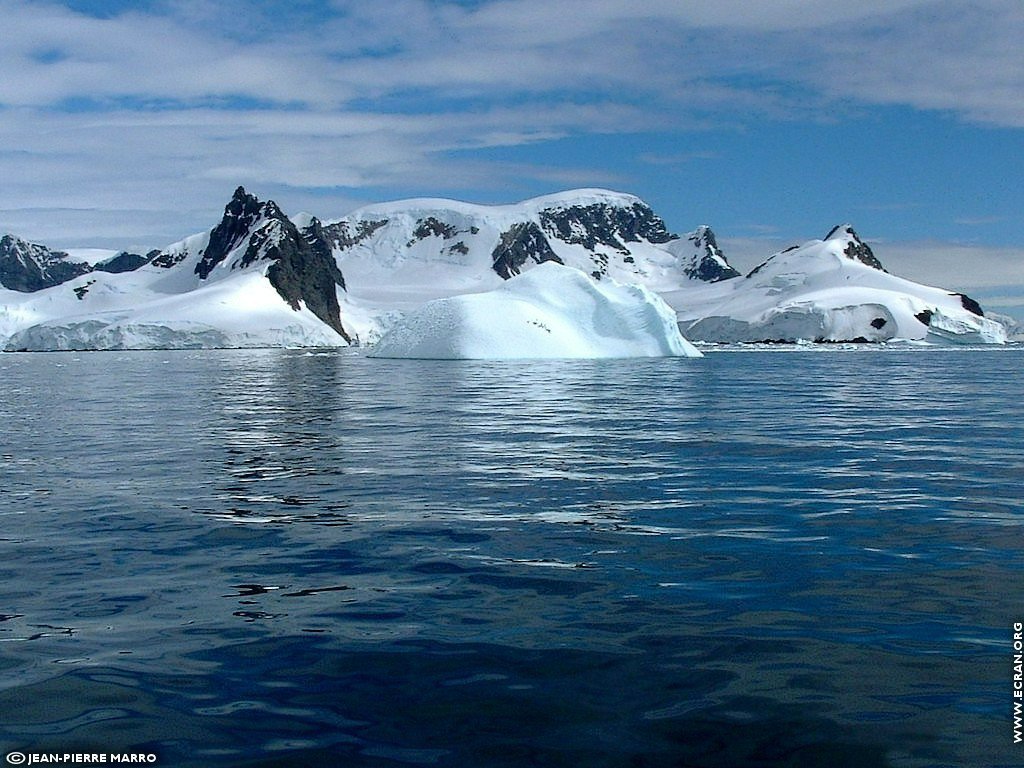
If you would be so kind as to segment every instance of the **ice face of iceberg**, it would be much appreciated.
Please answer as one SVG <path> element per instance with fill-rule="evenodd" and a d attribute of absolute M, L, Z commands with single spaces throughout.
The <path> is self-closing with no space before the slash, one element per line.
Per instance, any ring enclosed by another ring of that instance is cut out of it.
<path fill-rule="evenodd" d="M 993 320 L 971 314 L 956 316 L 950 316 L 937 309 L 930 314 L 925 341 L 937 344 L 1001 344 L 1007 342 L 1007 332 L 1005 326 Z"/>
<path fill-rule="evenodd" d="M 595 281 L 578 270 L 549 261 L 511 279 L 495 290 L 430 301 L 405 317 L 385 334 L 370 354 L 374 357 L 436 359 L 604 358 L 681 356 L 698 357 L 702 354 L 680 335 L 674 312 L 657 296 L 641 286 L 619 284 L 611 280 Z"/>

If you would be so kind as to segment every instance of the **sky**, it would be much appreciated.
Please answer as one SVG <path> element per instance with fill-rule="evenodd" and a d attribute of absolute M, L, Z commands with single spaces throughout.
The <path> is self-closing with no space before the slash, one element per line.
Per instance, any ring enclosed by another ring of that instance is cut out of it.
<path fill-rule="evenodd" d="M 305 210 L 330 221 L 363 204 L 425 195 L 501 205 L 573 187 L 603 187 L 639 195 L 679 234 L 708 223 L 731 261 L 746 270 L 781 248 L 824 236 L 835 224 L 851 222 L 891 272 L 975 295 L 987 308 L 1024 316 L 1024 4 L 1017 0 L 647 0 L 242 0 L 214 3 L 204 0 L 0 0 L 0 229 L 52 247 L 107 247 L 145 252 L 214 226 L 237 185 L 294 213 Z"/>

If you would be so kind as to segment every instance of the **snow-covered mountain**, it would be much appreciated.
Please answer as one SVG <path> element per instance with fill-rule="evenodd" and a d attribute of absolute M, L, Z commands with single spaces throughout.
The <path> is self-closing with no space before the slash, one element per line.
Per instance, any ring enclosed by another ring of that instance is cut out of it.
<path fill-rule="evenodd" d="M 0 287 L 21 292 L 33 292 L 64 283 L 80 275 L 95 271 L 114 273 L 131 271 L 144 265 L 155 253 L 146 258 L 138 254 L 92 249 L 82 249 L 72 252 L 51 250 L 46 246 L 29 242 L 10 234 L 5 234 L 0 239 Z"/>
<path fill-rule="evenodd" d="M 315 219 L 300 232 L 272 201 L 262 203 L 239 187 L 226 207 L 221 221 L 209 232 L 196 234 L 153 254 L 145 265 L 128 273 L 87 272 L 57 285 L 29 294 L 4 293 L 0 315 L 0 335 L 6 337 L 6 349 L 101 349 L 169 347 L 339 346 L 351 340 L 341 320 L 338 292 L 345 282 Z"/>
<path fill-rule="evenodd" d="M 675 289 L 692 279 L 714 279 L 726 267 L 717 254 L 669 232 L 661 218 L 636 196 L 596 189 L 585 189 L 536 198 L 509 206 L 483 206 L 442 199 L 418 199 L 368 206 L 322 227 L 348 280 L 352 298 L 377 306 L 405 309 L 436 297 L 492 289 L 505 280 L 540 263 L 552 261 L 576 268 L 598 280 L 609 276 L 620 282 L 642 284 L 654 290 Z M 705 260 L 714 265 L 702 271 Z"/>
<path fill-rule="evenodd" d="M 683 332 L 690 340 L 716 342 L 799 341 L 854 341 L 877 342 L 900 339 L 942 342 L 1001 343 L 1007 338 L 1003 326 L 985 317 L 978 303 L 964 295 L 926 286 L 889 274 L 867 244 L 862 241 L 850 225 L 834 227 L 823 240 L 814 240 L 775 254 L 744 277 L 667 293 L 666 298 L 677 311 Z"/>
<path fill-rule="evenodd" d="M 744 278 L 728 263 L 708 226 L 681 237 L 673 234 L 647 204 L 635 196 L 601 189 L 574 190 L 505 206 L 485 206 L 440 199 L 416 199 L 368 206 L 325 223 L 306 213 L 288 218 L 273 201 L 262 202 L 239 187 L 216 227 L 144 256 L 107 251 L 55 251 L 8 236 L 0 242 L 0 341 L 8 349 L 252 346 L 338 346 L 354 342 L 373 343 L 403 315 L 431 300 L 498 289 L 506 280 L 550 261 L 577 269 L 592 280 L 636 284 L 662 295 L 677 312 L 684 335 L 700 341 L 948 339 L 999 342 L 1002 326 L 981 316 L 981 308 L 967 297 L 907 281 L 887 273 L 869 247 L 848 226 L 836 227 L 826 238 L 774 255 Z"/>

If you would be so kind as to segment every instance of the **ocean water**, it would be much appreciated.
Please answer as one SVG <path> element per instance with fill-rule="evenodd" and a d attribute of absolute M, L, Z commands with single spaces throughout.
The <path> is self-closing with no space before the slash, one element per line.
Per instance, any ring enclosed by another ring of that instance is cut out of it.
<path fill-rule="evenodd" d="M 1021 350 L 864 350 L 716 352 L 700 359 L 506 363 L 383 361 L 346 352 L 252 351 L 11 354 L 0 356 L 0 742 L 3 752 L 147 752 L 167 766 L 996 766 L 1024 763 L 1024 744 L 1012 744 L 1012 624 L 1024 620 L 1024 389 Z"/>

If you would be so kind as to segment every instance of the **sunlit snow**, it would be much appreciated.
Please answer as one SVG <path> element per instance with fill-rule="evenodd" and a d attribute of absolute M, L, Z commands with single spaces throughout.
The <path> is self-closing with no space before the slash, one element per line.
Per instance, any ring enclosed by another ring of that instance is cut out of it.
<path fill-rule="evenodd" d="M 597 282 L 576 269 L 548 262 L 512 279 L 493 291 L 430 301 L 399 322 L 376 344 L 372 357 L 451 359 L 575 358 L 698 356 L 702 355 L 680 335 L 673 311 L 656 295 L 640 286 L 622 285 L 609 280 Z"/>

